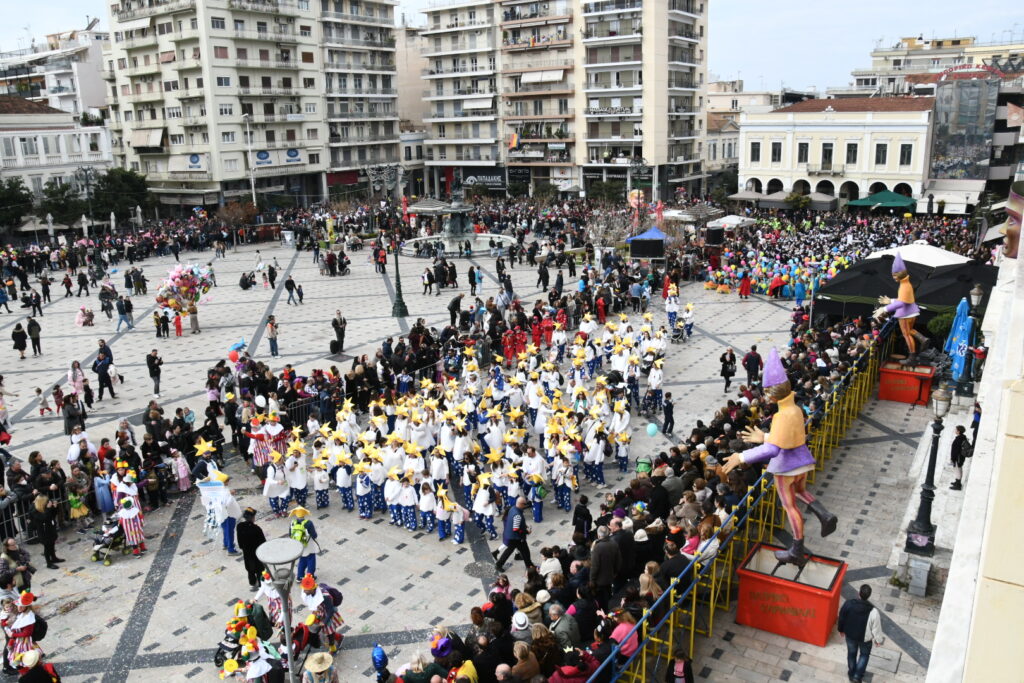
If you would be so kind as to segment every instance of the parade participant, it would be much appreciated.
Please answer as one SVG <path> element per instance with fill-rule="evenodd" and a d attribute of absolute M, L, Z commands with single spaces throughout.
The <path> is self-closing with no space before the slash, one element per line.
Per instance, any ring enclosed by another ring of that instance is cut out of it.
<path fill-rule="evenodd" d="M 355 476 L 355 492 L 358 505 L 359 514 L 359 518 L 367 520 L 371 519 L 373 515 L 373 489 L 372 482 L 369 476 L 370 468 L 365 462 L 359 462 L 354 465 L 353 473 Z"/>
<path fill-rule="evenodd" d="M 268 499 L 269 505 L 275 517 L 280 518 L 287 514 L 286 509 L 289 499 L 289 491 L 282 454 L 273 449 L 269 454 L 270 462 L 266 468 L 263 495 Z"/>
<path fill-rule="evenodd" d="M 401 512 L 401 521 L 408 530 L 415 532 L 418 528 L 417 519 L 417 501 L 414 474 L 412 471 L 406 471 L 401 480 L 401 484 L 397 498 L 397 502 Z"/>
<path fill-rule="evenodd" d="M 759 428 L 749 428 L 743 432 L 743 441 L 762 444 L 741 453 L 734 453 L 725 459 L 723 470 L 727 474 L 741 464 L 757 464 L 770 461 L 768 471 L 772 473 L 778 495 L 789 520 L 793 535 L 793 542 L 788 549 L 774 552 L 778 562 L 793 563 L 801 567 L 808 561 L 804 545 L 804 519 L 796 504 L 798 500 L 804 502 L 821 523 L 821 533 L 824 538 L 836 530 L 837 517 L 829 511 L 806 490 L 806 474 L 814 468 L 815 460 L 806 444 L 805 415 L 796 402 L 786 373 L 775 348 L 769 352 L 763 375 L 763 382 L 768 398 L 778 404 L 778 410 L 772 419 L 770 430 L 766 436 Z"/>
<path fill-rule="evenodd" d="M 912 365 L 916 364 L 918 352 L 927 347 L 929 340 L 922 334 L 914 329 L 916 319 L 920 314 L 920 310 L 915 301 L 914 289 L 906 266 L 898 251 L 892 265 L 892 277 L 898 284 L 898 294 L 895 300 L 885 296 L 878 297 L 882 307 L 875 311 L 875 318 L 880 319 L 888 315 L 892 315 L 897 319 L 901 333 L 908 349 L 908 356 L 901 364 L 906 365 Z"/>
<path fill-rule="evenodd" d="M 120 502 L 120 508 L 118 512 L 118 523 L 124 532 L 125 546 L 132 549 L 132 554 L 137 557 L 146 551 L 144 529 L 144 521 L 137 505 L 131 497 L 125 497 Z"/>
<path fill-rule="evenodd" d="M 347 511 L 351 512 L 355 506 L 355 499 L 353 493 L 353 471 L 351 459 L 344 454 L 338 456 L 338 466 L 335 473 L 335 482 L 341 501 L 342 507 Z"/>
<path fill-rule="evenodd" d="M 329 653 L 336 652 L 344 637 L 340 632 L 343 622 L 333 595 L 330 588 L 322 584 L 318 584 L 313 574 L 308 573 L 303 576 L 300 585 L 302 592 L 301 601 L 310 613 L 305 623 L 310 627 L 311 632 L 319 635 L 321 646 L 327 645 Z"/>
<path fill-rule="evenodd" d="M 305 506 L 308 495 L 308 480 L 305 459 L 305 445 L 297 438 L 288 444 L 288 456 L 285 462 L 285 473 L 289 488 L 291 500 L 300 506 Z"/>
<path fill-rule="evenodd" d="M 20 672 L 19 683 L 60 683 L 61 679 L 52 663 L 42 661 L 42 650 L 35 649 L 20 655 Z"/>
<path fill-rule="evenodd" d="M 433 533 L 437 519 L 435 511 L 437 503 L 429 481 L 422 484 L 418 507 L 420 514 L 420 518 L 421 526 L 429 533 Z"/>
<path fill-rule="evenodd" d="M 36 630 L 41 620 L 35 613 L 35 596 L 31 592 L 25 591 L 14 601 L 13 608 L 4 626 L 7 637 L 7 662 L 11 668 L 22 669 L 21 657 L 31 652 L 43 652 L 35 640 Z"/>
<path fill-rule="evenodd" d="M 488 533 L 491 541 L 498 537 L 494 524 L 494 517 L 497 512 L 494 494 L 491 485 L 492 474 L 488 473 L 482 473 L 477 476 L 477 482 L 474 486 L 473 505 L 474 520 L 480 530 Z"/>
<path fill-rule="evenodd" d="M 294 517 L 289 528 L 289 537 L 303 545 L 302 554 L 299 559 L 297 567 L 297 576 L 302 577 L 315 572 L 317 555 L 314 547 L 319 548 L 316 529 L 312 521 L 308 517 L 310 512 L 302 506 L 297 506 L 291 510 L 290 515 Z"/>
<path fill-rule="evenodd" d="M 333 662 L 331 653 L 319 652 L 309 655 L 304 663 L 304 669 L 302 676 L 301 683 L 339 683 L 338 672 Z"/>
<path fill-rule="evenodd" d="M 223 531 L 223 547 L 230 556 L 239 554 L 235 547 L 235 533 L 238 519 L 242 516 L 241 508 L 229 489 L 226 489 L 217 500 L 215 511 L 216 521 Z"/>
<path fill-rule="evenodd" d="M 258 591 L 260 579 L 264 566 L 256 554 L 257 548 L 266 541 L 265 533 L 255 522 L 257 511 L 251 507 L 247 507 L 242 513 L 242 520 L 237 525 L 235 530 L 238 548 L 242 551 L 244 565 L 246 570 L 251 591 Z"/>
<path fill-rule="evenodd" d="M 388 510 L 391 518 L 388 524 L 394 526 L 402 526 L 402 511 L 399 499 L 402 486 L 401 481 L 401 472 L 399 467 L 397 466 L 391 468 L 387 475 L 387 479 L 384 485 L 384 495 Z"/>
<path fill-rule="evenodd" d="M 262 598 L 267 598 L 267 612 L 272 623 L 275 629 L 279 629 L 283 627 L 283 599 L 278 590 L 273 584 L 271 574 L 265 570 L 260 574 L 260 582 L 259 589 L 253 597 L 253 603 Z"/>
<path fill-rule="evenodd" d="M 331 480 L 326 468 L 326 462 L 322 459 L 316 459 L 312 464 L 313 471 L 311 475 L 313 480 L 316 509 L 322 509 L 329 506 L 329 493 Z"/>

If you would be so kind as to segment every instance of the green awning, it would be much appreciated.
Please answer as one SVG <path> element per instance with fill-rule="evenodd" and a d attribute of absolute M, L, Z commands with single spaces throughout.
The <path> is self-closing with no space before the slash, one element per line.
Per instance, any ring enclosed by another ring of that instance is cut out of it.
<path fill-rule="evenodd" d="M 873 194 L 865 198 L 848 202 L 848 206 L 864 206 L 873 208 L 877 207 L 882 208 L 903 208 L 916 207 L 917 200 L 888 190 Z"/>

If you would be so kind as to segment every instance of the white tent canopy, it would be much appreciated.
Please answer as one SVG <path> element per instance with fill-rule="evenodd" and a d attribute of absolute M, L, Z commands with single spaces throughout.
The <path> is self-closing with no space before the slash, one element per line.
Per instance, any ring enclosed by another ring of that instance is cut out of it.
<path fill-rule="evenodd" d="M 729 215 L 707 223 L 707 227 L 733 229 L 737 227 L 743 227 L 755 225 L 756 221 L 752 219 L 743 217 L 736 215 Z"/>
<path fill-rule="evenodd" d="M 874 252 L 868 258 L 876 258 L 887 255 L 894 255 L 898 252 L 902 256 L 903 260 L 935 268 L 941 266 L 961 264 L 970 261 L 967 257 L 924 243 L 916 242 L 911 244 Z"/>

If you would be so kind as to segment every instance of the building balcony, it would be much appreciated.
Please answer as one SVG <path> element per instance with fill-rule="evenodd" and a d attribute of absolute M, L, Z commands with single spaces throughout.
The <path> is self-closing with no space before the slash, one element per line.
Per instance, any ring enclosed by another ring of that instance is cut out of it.
<path fill-rule="evenodd" d="M 584 92 L 596 92 L 612 90 L 618 91 L 631 90 L 635 90 L 639 91 L 643 89 L 643 84 L 631 81 L 614 83 L 601 81 L 602 82 L 595 82 L 587 83 L 584 88 Z"/>
<path fill-rule="evenodd" d="M 517 150 L 507 152 L 507 163 L 511 166 L 570 166 L 575 164 L 574 156 L 571 152 L 563 151 L 544 151 L 540 150 L 522 151 Z"/>
<path fill-rule="evenodd" d="M 627 33 L 605 29 L 583 29 L 583 42 L 587 45 L 600 45 L 605 44 L 614 45 L 624 43 L 638 42 L 642 40 L 642 32 L 638 27 Z"/>
<path fill-rule="evenodd" d="M 602 144 L 616 145 L 620 144 L 633 145 L 638 145 L 643 143 L 643 136 L 639 135 L 627 136 L 605 135 L 600 134 L 592 136 L 587 135 L 586 142 L 592 144 Z"/>
<path fill-rule="evenodd" d="M 534 60 L 525 61 L 521 64 L 507 65 L 503 65 L 501 72 L 503 74 L 517 73 L 541 68 L 560 69 L 569 69 L 573 68 L 575 64 L 574 60 L 566 58 L 560 59 Z"/>
<path fill-rule="evenodd" d="M 499 157 L 493 157 L 488 153 L 483 153 L 477 154 L 469 152 L 433 155 L 433 150 L 428 150 L 425 161 L 427 165 L 441 166 L 456 163 L 463 165 L 493 165 L 501 160 Z"/>
<path fill-rule="evenodd" d="M 425 78 L 431 78 L 462 75 L 489 75 L 495 73 L 496 67 L 489 65 L 477 65 L 479 66 L 455 67 L 443 68 L 439 70 L 435 69 L 425 69 L 421 70 L 421 75 Z"/>
<path fill-rule="evenodd" d="M 366 119 L 399 119 L 399 114 L 395 111 L 366 111 L 362 112 L 327 112 L 327 121 L 363 120 Z"/>
<path fill-rule="evenodd" d="M 492 51 L 497 48 L 495 43 L 488 41 L 459 41 L 445 45 L 425 47 L 421 52 L 421 56 L 426 57 L 433 57 L 464 53 L 487 52 Z"/>
<path fill-rule="evenodd" d="M 126 95 L 119 95 L 120 98 L 123 103 L 136 103 L 160 101 L 165 99 L 165 93 L 161 90 L 154 90 L 149 92 L 134 93 Z M 169 98 L 174 93 L 166 93 Z"/>
<path fill-rule="evenodd" d="M 519 89 L 513 92 L 505 92 L 503 95 L 510 98 L 517 97 L 541 97 L 571 95 L 575 92 L 571 85 L 563 83 L 549 83 L 542 85 L 521 85 Z"/>
<path fill-rule="evenodd" d="M 567 48 L 572 46 L 573 41 L 571 37 L 560 33 L 516 42 L 508 41 L 503 41 L 502 50 L 510 52 L 522 52 L 530 50 Z"/>
<path fill-rule="evenodd" d="M 288 32 L 279 32 L 243 30 L 235 30 L 234 35 L 237 39 L 263 41 L 268 41 L 278 43 L 298 43 L 300 38 L 297 34 Z M 308 40 L 312 40 L 311 36 Z"/>
<path fill-rule="evenodd" d="M 669 40 L 677 39 L 678 40 L 683 41 L 687 44 L 695 43 L 699 43 L 701 39 L 696 32 L 688 31 L 668 35 Z"/>
<path fill-rule="evenodd" d="M 63 166 L 89 164 L 101 164 L 108 161 L 102 153 L 92 152 L 88 153 L 77 153 L 50 155 L 31 155 L 20 158 L 6 158 L 2 160 L 2 168 L 7 169 L 30 168 L 53 166 Z"/>
<path fill-rule="evenodd" d="M 293 0 L 228 0 L 228 8 L 237 11 L 241 11 L 279 15 L 297 16 L 308 10 L 300 10 L 297 2 Z"/>
<path fill-rule="evenodd" d="M 627 58 L 621 55 L 618 59 L 613 59 L 610 55 L 606 57 L 596 56 L 592 59 L 588 58 L 585 61 L 584 66 L 588 68 L 600 67 L 601 68 L 607 68 L 638 67 L 642 65 L 642 60 L 633 57 Z"/>
<path fill-rule="evenodd" d="M 394 25 L 394 18 L 390 16 L 369 16 L 362 14 L 356 14 L 322 11 L 319 18 L 323 21 L 357 23 L 392 26 Z"/>
<path fill-rule="evenodd" d="M 539 4 L 532 4 L 531 7 L 538 8 L 531 12 L 525 7 L 514 7 L 503 11 L 500 24 L 503 29 L 523 28 L 568 22 L 572 20 L 572 14 L 558 14 L 548 9 L 539 9 Z"/>
<path fill-rule="evenodd" d="M 396 72 L 396 67 L 394 63 L 380 63 L 328 61 L 324 63 L 323 68 L 329 70 L 347 72 L 370 72 L 391 73 Z"/>
<path fill-rule="evenodd" d="M 329 137 L 328 144 L 332 146 L 339 146 L 380 142 L 385 142 L 385 141 L 397 143 L 399 139 L 397 131 L 396 133 L 387 135 L 377 134 L 375 135 L 371 134 L 359 136 L 333 136 Z"/>
<path fill-rule="evenodd" d="M 461 144 L 462 145 L 491 145 L 497 143 L 498 139 L 494 137 L 481 137 L 477 138 L 469 137 L 457 137 L 434 138 L 424 139 L 423 144 L 427 145 L 440 146 Z M 430 152 L 427 153 L 429 158 Z"/>
<path fill-rule="evenodd" d="M 347 48 L 358 47 L 362 47 L 389 50 L 394 50 L 396 47 L 396 42 L 394 38 L 377 39 L 355 39 L 347 36 L 335 34 L 324 34 L 324 45 L 331 47 Z"/>
<path fill-rule="evenodd" d="M 696 84 L 692 79 L 676 79 L 670 81 L 667 86 L 669 89 L 686 90 L 696 90 L 698 86 Z"/>
<path fill-rule="evenodd" d="M 44 94 L 48 96 L 63 96 L 74 95 L 78 92 L 74 87 L 68 86 L 54 86 L 46 89 Z"/>
<path fill-rule="evenodd" d="M 433 100 L 445 98 L 462 98 L 468 96 L 488 96 L 492 97 L 497 95 L 498 91 L 490 91 L 480 88 L 466 88 L 452 89 L 433 90 L 426 90 L 422 91 L 422 97 L 426 100 Z"/>
<path fill-rule="evenodd" d="M 325 92 L 327 96 L 371 96 L 369 95 L 378 96 L 384 95 L 397 96 L 397 89 L 393 88 L 350 88 L 328 87 Z"/>
<path fill-rule="evenodd" d="M 422 30 L 419 35 L 427 35 L 472 29 L 480 29 L 492 27 L 495 22 L 483 19 L 472 21 L 461 21 L 433 24 Z"/>
<path fill-rule="evenodd" d="M 301 95 L 295 87 L 289 88 L 279 86 L 270 88 L 260 87 L 242 87 L 238 88 L 238 95 L 241 97 L 271 97 L 288 96 L 293 97 Z"/>
<path fill-rule="evenodd" d="M 206 91 L 201 89 L 190 89 L 188 90 L 183 90 L 173 91 L 170 95 L 177 98 L 178 100 L 205 99 Z"/>
<path fill-rule="evenodd" d="M 589 107 L 584 110 L 584 115 L 588 117 L 603 117 L 607 116 L 618 117 L 628 117 L 643 116 L 643 106 L 612 107 L 608 106 L 606 107 Z"/>
<path fill-rule="evenodd" d="M 185 127 L 195 127 L 208 125 L 207 118 L 206 116 L 191 116 L 189 117 L 184 117 L 180 119 L 181 125 Z M 172 122 L 174 119 L 171 119 Z"/>
<path fill-rule="evenodd" d="M 159 73 L 161 69 L 161 64 L 156 62 L 153 63 L 135 66 L 130 68 L 124 69 L 122 72 L 125 76 L 132 77 L 148 74 Z"/>
<path fill-rule="evenodd" d="M 175 42 L 200 39 L 201 34 L 198 28 L 194 29 L 189 28 L 170 34 L 170 39 Z"/>
<path fill-rule="evenodd" d="M 150 33 L 144 36 L 128 38 L 117 44 L 125 50 L 129 50 L 148 47 L 154 47 L 157 43 L 157 37 L 155 33 Z"/>
<path fill-rule="evenodd" d="M 589 15 L 616 12 L 631 12 L 643 10 L 643 0 L 603 0 L 595 2 L 584 2 L 582 9 L 584 15 Z"/>
<path fill-rule="evenodd" d="M 687 129 L 675 130 L 676 131 L 670 130 L 667 135 L 667 138 L 671 140 L 688 139 L 697 138 L 697 130 L 694 128 L 685 128 Z"/>
<path fill-rule="evenodd" d="M 129 10 L 119 11 L 114 13 L 118 22 L 158 15 L 163 14 L 167 14 L 195 9 L 196 4 L 195 0 L 172 0 L 150 6 Z M 118 30 L 116 25 L 110 28 L 112 32 Z"/>
<path fill-rule="evenodd" d="M 565 110 L 547 110 L 539 114 L 535 113 L 513 113 L 504 115 L 505 121 L 533 121 L 551 119 L 569 119 L 575 116 L 573 107 Z"/>
<path fill-rule="evenodd" d="M 296 71 L 304 67 L 302 63 L 292 60 L 267 60 L 245 59 L 236 59 L 235 64 L 236 68 L 260 69 L 279 69 Z M 314 64 L 308 64 L 308 68 L 315 68 Z"/>
<path fill-rule="evenodd" d="M 172 63 L 173 68 L 179 71 L 183 71 L 202 68 L 203 64 L 202 60 L 194 58 L 190 58 L 188 59 L 178 60 Z"/>
<path fill-rule="evenodd" d="M 210 172 L 190 171 L 185 172 L 154 172 L 144 173 L 147 180 L 162 181 L 187 182 L 209 182 L 214 178 Z"/>
<path fill-rule="evenodd" d="M 497 116 L 497 111 L 492 109 L 487 110 L 468 110 L 460 112 L 430 113 L 422 119 L 426 123 L 433 123 L 454 122 L 470 120 L 480 120 L 480 121 L 492 119 Z"/>
<path fill-rule="evenodd" d="M 828 163 L 826 164 L 819 164 L 817 165 L 807 164 L 806 169 L 807 175 L 812 176 L 842 176 L 844 173 L 844 165 Z"/>
<path fill-rule="evenodd" d="M 101 69 L 101 79 L 109 81 L 114 81 L 116 78 L 116 72 L 106 69 Z"/>
<path fill-rule="evenodd" d="M 673 12 L 677 12 L 689 15 L 693 17 L 700 17 L 700 8 L 696 0 L 668 0 L 667 7 L 668 11 Z"/>

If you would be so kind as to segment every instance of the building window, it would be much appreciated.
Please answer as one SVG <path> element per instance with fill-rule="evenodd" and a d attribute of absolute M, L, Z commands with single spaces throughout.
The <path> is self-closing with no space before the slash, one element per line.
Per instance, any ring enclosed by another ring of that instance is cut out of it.
<path fill-rule="evenodd" d="M 239 170 L 239 163 L 237 159 L 224 159 L 224 171 L 235 171 Z"/>
<path fill-rule="evenodd" d="M 300 25 L 299 32 L 300 36 L 306 37 L 310 37 L 312 34 L 311 26 L 305 25 Z"/>
<path fill-rule="evenodd" d="M 320 164 L 319 153 L 310 153 L 308 156 L 308 161 L 310 165 Z"/>
<path fill-rule="evenodd" d="M 760 142 L 751 142 L 750 147 L 750 163 L 759 163 L 761 154 L 761 146 Z"/>
<path fill-rule="evenodd" d="M 771 160 L 773 163 L 777 163 L 781 162 L 782 158 L 782 142 L 771 142 Z"/>
<path fill-rule="evenodd" d="M 887 150 L 888 146 L 887 143 L 878 143 L 875 147 L 875 165 L 887 165 Z"/>
<path fill-rule="evenodd" d="M 236 48 L 236 58 L 240 60 L 245 60 L 248 58 L 247 49 L 245 48 Z"/>
<path fill-rule="evenodd" d="M 798 145 L 798 154 L 797 163 L 808 163 L 809 157 L 809 143 L 804 142 L 800 142 Z"/>
<path fill-rule="evenodd" d="M 314 63 L 314 56 L 313 52 L 301 52 L 301 61 L 304 63 L 310 63 L 310 64 Z"/>
<path fill-rule="evenodd" d="M 304 106 L 305 113 L 311 114 L 315 114 L 317 110 L 316 103 L 312 102 L 307 102 Z"/>
<path fill-rule="evenodd" d="M 912 164 L 912 160 L 913 144 L 901 144 L 899 162 L 900 166 L 908 166 Z"/>
<path fill-rule="evenodd" d="M 183 134 L 173 134 L 169 135 L 169 145 L 183 145 L 185 140 Z"/>
<path fill-rule="evenodd" d="M 846 159 L 845 163 L 848 165 L 856 165 L 858 157 L 858 143 L 847 143 L 846 148 Z"/>
<path fill-rule="evenodd" d="M 709 149 L 709 156 L 710 160 L 715 161 L 717 158 L 717 143 L 713 141 L 709 143 L 708 147 Z"/>
<path fill-rule="evenodd" d="M 231 81 L 230 77 L 226 76 L 217 76 L 216 79 L 216 83 L 218 87 L 228 87 L 231 85 Z"/>
<path fill-rule="evenodd" d="M 235 143 L 235 133 L 228 131 L 226 132 L 222 132 L 222 143 Z"/>
<path fill-rule="evenodd" d="M 228 48 L 225 46 L 214 46 L 214 57 L 220 59 L 226 59 L 229 57 L 228 52 Z"/>
<path fill-rule="evenodd" d="M 234 19 L 233 24 L 235 31 L 244 31 L 245 27 L 245 23 L 244 20 Z"/>
<path fill-rule="evenodd" d="M 213 29 L 226 29 L 226 24 L 225 19 L 222 17 L 211 17 L 211 25 Z"/>
<path fill-rule="evenodd" d="M 223 103 L 219 105 L 219 114 L 222 116 L 233 116 L 233 104 L 229 103 Z"/>
<path fill-rule="evenodd" d="M 412 161 L 412 150 L 411 146 L 404 146 L 404 160 L 408 161 Z"/>
<path fill-rule="evenodd" d="M 182 111 L 180 106 L 176 107 L 169 107 L 165 109 L 165 118 L 170 119 L 182 118 Z"/>
<path fill-rule="evenodd" d="M 315 128 L 307 129 L 307 140 L 318 140 L 318 130 L 320 129 Z"/>
<path fill-rule="evenodd" d="M 307 89 L 311 89 L 315 88 L 315 78 L 303 78 L 303 88 Z"/>

